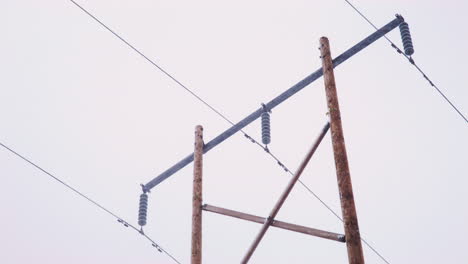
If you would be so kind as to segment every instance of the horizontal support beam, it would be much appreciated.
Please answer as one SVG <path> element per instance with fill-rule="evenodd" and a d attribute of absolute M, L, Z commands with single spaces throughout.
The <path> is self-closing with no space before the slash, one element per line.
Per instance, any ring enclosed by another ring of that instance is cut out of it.
<path fill-rule="evenodd" d="M 397 16 L 396 18 L 386 25 L 373 33 L 337 57 L 333 61 L 333 66 L 336 67 L 371 44 L 398 26 L 402 22 L 404 21 L 401 16 Z M 204 145 L 204 154 L 210 150 L 245 127 L 260 117 L 261 113 L 265 110 L 261 107 L 255 111 Z M 270 110 L 274 108 L 301 90 L 305 87 L 319 78 L 323 75 L 323 70 L 320 68 L 284 92 L 266 104 L 266 108 Z M 145 192 L 149 191 L 154 187 L 193 161 L 193 152 L 183 159 L 143 186 L 143 191 Z"/>
<path fill-rule="evenodd" d="M 323 238 L 340 242 L 345 242 L 345 237 L 344 235 L 321 230 L 311 228 L 303 226 L 275 220 L 273 220 L 271 226 L 305 234 L 309 235 Z M 262 217 L 257 216 L 236 211 L 214 206 L 206 204 L 201 208 L 205 211 L 211 212 L 236 218 L 248 221 L 257 223 L 264 224 L 267 219 Z"/>

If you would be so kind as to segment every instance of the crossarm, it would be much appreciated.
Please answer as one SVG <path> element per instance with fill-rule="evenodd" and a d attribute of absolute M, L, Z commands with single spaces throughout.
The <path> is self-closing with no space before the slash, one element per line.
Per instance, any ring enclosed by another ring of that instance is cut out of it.
<path fill-rule="evenodd" d="M 336 67 L 374 42 L 397 27 L 404 21 L 401 16 L 397 16 L 396 18 L 358 43 L 337 57 L 333 61 L 333 67 Z M 245 127 L 260 117 L 261 113 L 265 110 L 261 107 L 210 141 L 204 145 L 204 154 Z M 266 108 L 271 110 L 311 83 L 320 78 L 323 74 L 322 68 L 320 68 L 266 104 Z M 193 161 L 193 152 L 180 161 L 143 186 L 143 191 L 147 192 L 160 183 Z"/>

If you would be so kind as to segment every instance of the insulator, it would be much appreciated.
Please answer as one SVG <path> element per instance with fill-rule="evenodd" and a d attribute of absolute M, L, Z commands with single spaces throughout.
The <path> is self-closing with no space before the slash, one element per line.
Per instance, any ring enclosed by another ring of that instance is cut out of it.
<path fill-rule="evenodd" d="M 269 112 L 265 111 L 264 111 L 261 116 L 261 120 L 262 136 L 262 141 L 265 145 L 270 143 L 271 142 L 270 125 L 270 116 Z"/>
<path fill-rule="evenodd" d="M 400 31 L 404 49 L 406 55 L 411 56 L 414 52 L 414 50 L 411 36 L 408 23 L 404 22 L 402 22 L 399 26 Z"/>
<path fill-rule="evenodd" d="M 144 193 L 140 195 L 139 207 L 138 222 L 139 225 L 142 226 L 146 225 L 147 219 L 148 200 L 148 195 L 145 193 Z"/>

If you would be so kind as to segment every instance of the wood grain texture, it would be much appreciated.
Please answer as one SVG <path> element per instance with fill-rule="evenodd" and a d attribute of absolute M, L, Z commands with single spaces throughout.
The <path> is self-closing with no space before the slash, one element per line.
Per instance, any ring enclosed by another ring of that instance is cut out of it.
<path fill-rule="evenodd" d="M 193 188 L 192 211 L 192 232 L 191 255 L 191 264 L 201 264 L 202 260 L 202 209 L 201 211 L 202 203 L 202 178 L 203 172 L 202 173 L 203 162 L 203 130 L 202 126 L 196 126 L 195 133 L 194 161 L 194 169 Z"/>
<path fill-rule="evenodd" d="M 336 171 L 341 204 L 349 262 L 351 264 L 364 264 L 364 260 L 359 229 L 349 168 L 342 127 L 340 110 L 337 93 L 329 42 L 325 36 L 320 39 L 320 46 L 322 65 L 323 69 L 328 111 L 330 118 L 331 132 Z"/>

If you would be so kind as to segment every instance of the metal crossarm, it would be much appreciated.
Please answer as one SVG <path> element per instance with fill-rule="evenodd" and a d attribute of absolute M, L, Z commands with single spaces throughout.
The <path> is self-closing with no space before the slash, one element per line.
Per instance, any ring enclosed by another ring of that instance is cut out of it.
<path fill-rule="evenodd" d="M 333 67 L 336 67 L 391 31 L 397 27 L 405 20 L 402 17 L 397 15 L 395 19 L 390 22 L 361 41 L 337 57 L 333 61 Z M 263 111 L 263 107 L 261 107 L 207 143 L 205 145 L 203 150 L 204 154 L 260 117 Z M 320 68 L 272 100 L 266 104 L 267 109 L 271 110 L 301 90 L 305 87 L 319 78 L 323 75 L 323 70 Z M 147 192 L 166 179 L 193 161 L 193 152 L 186 157 L 143 186 L 143 191 Z"/>

